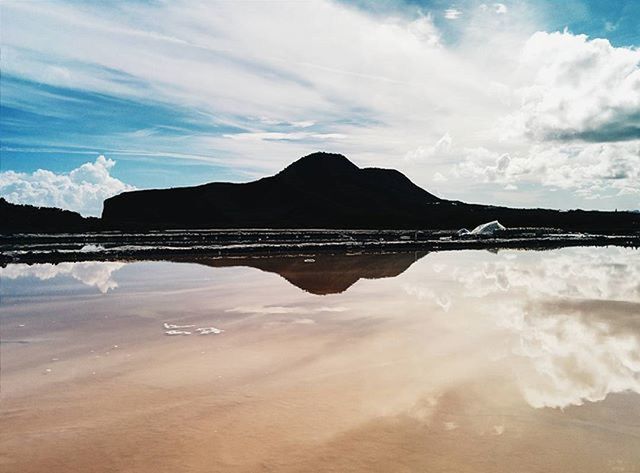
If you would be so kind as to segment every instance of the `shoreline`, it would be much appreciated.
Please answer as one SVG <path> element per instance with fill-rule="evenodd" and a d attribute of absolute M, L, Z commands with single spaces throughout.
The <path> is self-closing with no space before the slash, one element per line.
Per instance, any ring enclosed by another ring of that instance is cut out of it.
<path fill-rule="evenodd" d="M 242 230 L 181 230 L 157 232 L 123 233 L 41 234 L 0 235 L 0 266 L 15 263 L 59 263 L 64 262 L 171 259 L 188 257 L 263 256 L 301 253 L 419 251 L 427 252 L 480 249 L 490 250 L 511 249 L 534 250 L 547 250 L 565 247 L 586 246 L 618 246 L 640 248 L 640 234 L 618 235 L 563 233 L 547 229 L 513 229 L 494 235 L 459 236 L 453 231 L 361 230 L 266 230 L 246 229 Z"/>

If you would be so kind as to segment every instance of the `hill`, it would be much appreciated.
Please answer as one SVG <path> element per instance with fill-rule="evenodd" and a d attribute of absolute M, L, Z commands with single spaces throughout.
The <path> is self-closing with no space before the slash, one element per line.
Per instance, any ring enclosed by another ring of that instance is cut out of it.
<path fill-rule="evenodd" d="M 244 184 L 213 183 L 195 187 L 127 192 L 106 200 L 102 218 L 109 223 L 177 227 L 202 227 L 225 228 L 249 227 L 294 228 L 361 228 L 391 225 L 406 225 L 427 204 L 440 200 L 414 184 L 399 171 L 370 168 L 360 169 L 341 154 L 316 153 L 302 158 L 275 175 Z"/>
<path fill-rule="evenodd" d="M 97 227 L 98 223 L 98 219 L 94 218 L 85 218 L 75 212 L 48 207 L 38 207 L 27 205 L 13 204 L 0 197 L 0 215 L 1 229 L 3 233 L 24 232 L 65 232 L 86 231 Z"/>
<path fill-rule="evenodd" d="M 542 209 L 522 209 L 470 204 L 440 199 L 419 187 L 398 171 L 374 168 L 360 168 L 340 154 L 315 153 L 300 159 L 275 175 L 246 183 L 214 183 L 192 187 L 127 192 L 106 200 L 102 217 L 106 226 L 120 228 L 337 228 L 454 229 L 464 227 L 470 228 L 487 221 L 498 220 L 507 227 L 550 227 L 573 231 L 592 231 L 602 233 L 640 230 L 640 215 L 629 212 L 561 211 Z"/>

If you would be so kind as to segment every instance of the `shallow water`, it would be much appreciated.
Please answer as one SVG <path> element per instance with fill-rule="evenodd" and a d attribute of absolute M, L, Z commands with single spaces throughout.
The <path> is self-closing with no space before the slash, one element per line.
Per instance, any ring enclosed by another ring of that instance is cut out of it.
<path fill-rule="evenodd" d="M 469 251 L 364 255 L 309 255 L 170 262 L 96 262 L 26 265 L 2 267 L 1 345 L 0 466 L 3 472 L 127 471 L 288 472 L 332 471 L 427 472 L 640 472 L 640 251 L 621 248 L 573 248 L 553 251 Z"/>

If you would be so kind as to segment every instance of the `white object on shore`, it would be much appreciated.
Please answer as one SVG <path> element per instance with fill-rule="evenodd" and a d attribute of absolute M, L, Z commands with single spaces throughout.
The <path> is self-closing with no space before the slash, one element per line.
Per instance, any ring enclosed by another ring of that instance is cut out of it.
<path fill-rule="evenodd" d="M 101 245 L 90 244 L 86 244 L 79 250 L 81 253 L 85 253 L 100 252 L 105 250 L 105 247 Z"/>
<path fill-rule="evenodd" d="M 164 334 L 173 336 L 178 335 L 191 335 L 191 332 L 187 331 L 175 330 L 169 330 L 164 332 L 166 333 Z"/>
<path fill-rule="evenodd" d="M 308 259 L 304 259 L 304 263 L 314 263 L 315 261 L 315 259 L 311 258 L 306 258 Z"/>
<path fill-rule="evenodd" d="M 469 234 L 476 235 L 493 235 L 497 231 L 503 230 L 507 229 L 496 220 L 489 222 L 480 225 L 474 228 Z"/>

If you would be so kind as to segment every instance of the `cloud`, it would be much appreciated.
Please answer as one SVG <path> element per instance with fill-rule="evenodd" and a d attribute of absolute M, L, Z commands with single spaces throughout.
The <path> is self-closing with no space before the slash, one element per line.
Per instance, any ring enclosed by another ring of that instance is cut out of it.
<path fill-rule="evenodd" d="M 0 172 L 0 194 L 9 201 L 40 206 L 51 206 L 76 211 L 84 215 L 100 216 L 103 202 L 107 198 L 125 191 L 133 190 L 135 188 L 110 175 L 110 171 L 117 162 L 100 155 L 95 162 L 88 162 L 67 173 L 56 173 L 46 170 L 40 169 L 30 174 L 11 171 Z"/>
<path fill-rule="evenodd" d="M 451 20 L 455 20 L 459 18 L 462 14 L 463 13 L 459 10 L 455 8 L 449 8 L 451 9 L 446 9 L 444 12 L 444 17 L 447 19 Z"/>
<path fill-rule="evenodd" d="M 505 4 L 499 3 L 494 3 L 493 6 L 496 13 L 497 14 L 506 14 L 508 10 L 508 9 Z"/>
<path fill-rule="evenodd" d="M 439 172 L 435 172 L 432 178 L 432 180 L 435 182 L 446 182 L 447 180 L 447 179 L 444 175 Z"/>
<path fill-rule="evenodd" d="M 533 145 L 521 154 L 514 156 L 503 154 L 480 147 L 466 150 L 464 158 L 456 168 L 458 175 L 466 179 L 473 179 L 488 183 L 512 184 L 518 181 L 532 182 L 548 187 L 571 190 L 588 199 L 636 194 L 640 194 L 640 140 L 613 143 L 565 143 L 549 142 Z"/>
<path fill-rule="evenodd" d="M 619 141 L 640 139 L 640 50 L 632 48 L 613 47 L 607 39 L 590 39 L 585 35 L 574 35 L 565 30 L 561 33 L 536 32 L 525 44 L 520 57 L 520 73 L 533 79 L 514 91 L 520 102 L 518 110 L 505 118 L 501 124 L 505 136 L 523 136 L 538 140 L 579 140 L 591 142 Z"/>
<path fill-rule="evenodd" d="M 430 146 L 421 146 L 405 154 L 405 160 L 410 161 L 418 161 L 427 160 L 432 157 L 446 154 L 451 150 L 452 144 L 452 138 L 447 132 L 434 144 Z"/>
<path fill-rule="evenodd" d="M 424 15 L 409 23 L 408 29 L 411 34 L 423 41 L 429 46 L 441 46 L 441 34 L 435 26 L 431 15 Z"/>
<path fill-rule="evenodd" d="M 604 26 L 605 31 L 610 32 L 616 31 L 618 29 L 620 22 L 620 20 L 617 20 L 619 21 L 614 23 L 610 21 L 605 21 Z"/>
<path fill-rule="evenodd" d="M 608 41 L 565 33 L 548 33 L 524 3 L 487 3 L 476 8 L 421 9 L 410 5 L 380 14 L 339 2 L 322 0 L 288 3 L 211 2 L 200 4 L 178 0 L 174 2 L 92 3 L 81 8 L 72 2 L 51 4 L 45 11 L 30 2 L 11 2 L 4 6 L 3 61 L 5 77 L 17 77 L 15 85 L 3 80 L 3 103 L 30 112 L 44 110 L 62 120 L 68 111 L 63 104 L 79 101 L 79 96 L 64 97 L 64 91 L 89 92 L 155 108 L 143 108 L 129 131 L 95 131 L 105 143 L 125 143 L 119 159 L 144 158 L 162 168 L 160 156 L 212 165 L 238 180 L 247 175 L 260 176 L 275 172 L 300 156 L 321 149 L 343 153 L 361 166 L 406 167 L 414 183 L 430 186 L 435 171 L 450 179 L 438 190 L 442 197 L 494 203 L 493 186 L 469 185 L 463 172 L 455 172 L 470 150 L 482 148 L 497 155 L 471 169 L 488 175 L 479 181 L 527 181 L 518 195 L 534 199 L 547 195 L 541 205 L 583 202 L 587 195 L 570 192 L 583 187 L 584 179 L 562 187 L 556 198 L 540 191 L 540 186 L 557 186 L 551 168 L 577 142 L 584 144 L 585 153 L 570 151 L 575 157 L 564 162 L 579 177 L 594 151 L 590 144 L 634 142 L 640 129 L 637 49 L 612 46 Z M 10 137 L 13 145 L 35 150 L 74 142 L 64 134 L 22 136 L 22 131 Z M 46 102 L 41 85 L 26 90 L 23 80 L 55 87 L 56 102 Z M 612 187 L 607 172 L 594 175 L 594 186 Z M 630 199 L 612 196 L 610 207 L 630 207 Z M 168 127 L 158 126 L 172 109 L 180 110 Z M 497 159 L 507 153 L 511 160 L 506 170 L 498 169 Z M 543 148 L 550 162 L 542 163 L 533 154 Z M 617 159 L 635 163 L 633 152 Z"/>

